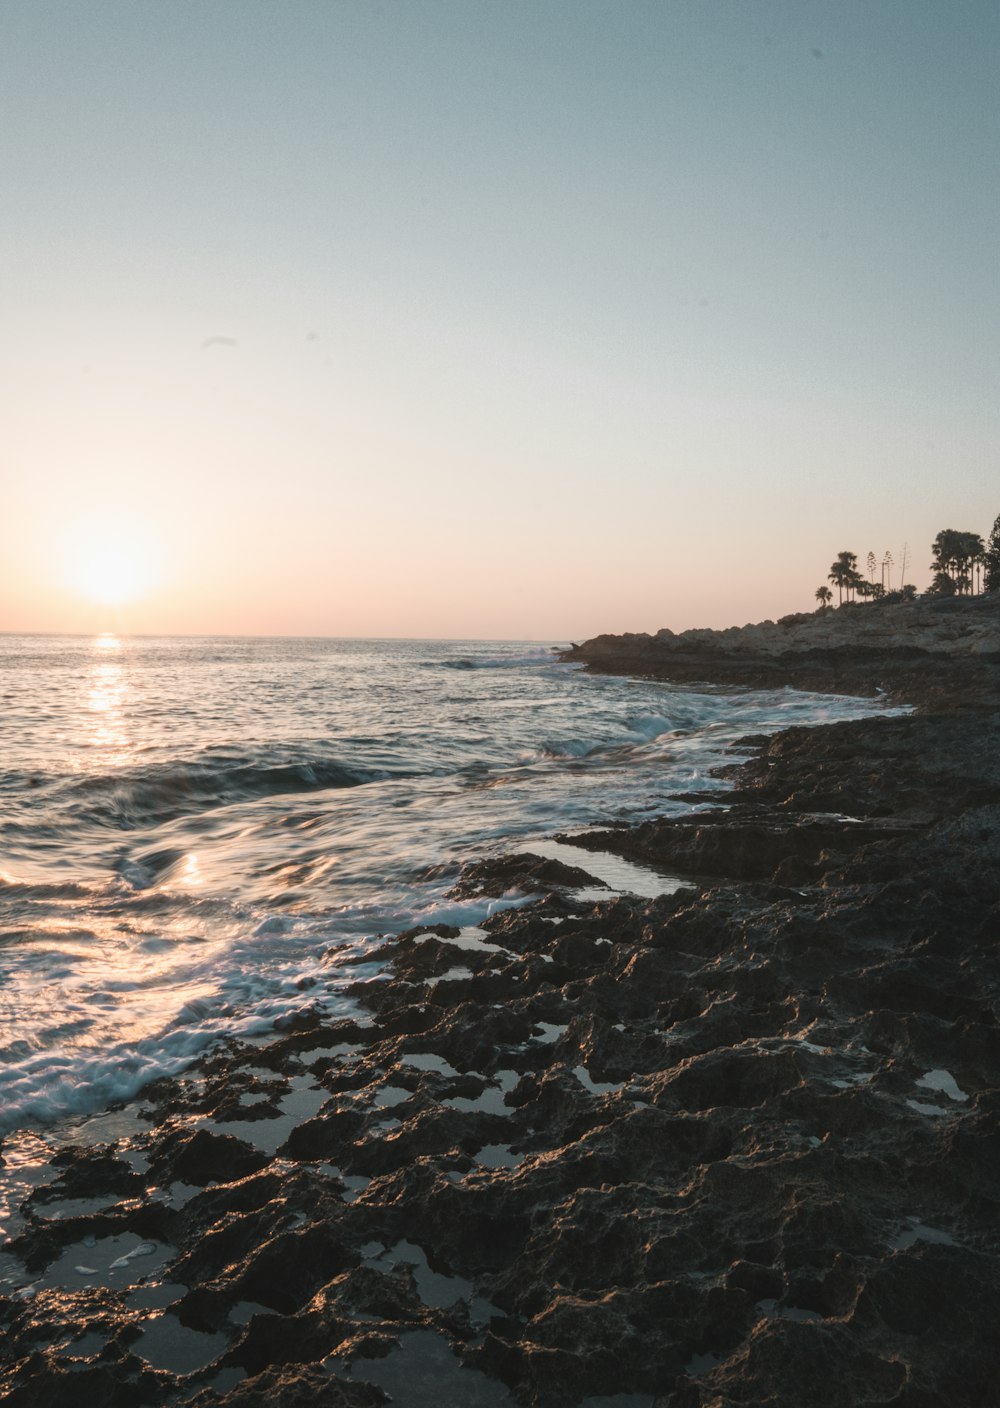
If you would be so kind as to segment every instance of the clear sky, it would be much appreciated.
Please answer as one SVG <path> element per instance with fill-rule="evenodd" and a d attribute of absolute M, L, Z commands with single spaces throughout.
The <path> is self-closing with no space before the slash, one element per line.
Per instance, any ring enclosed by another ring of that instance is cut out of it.
<path fill-rule="evenodd" d="M 606 630 L 733 624 L 808 608 L 838 550 L 910 552 L 908 579 L 925 586 L 932 537 L 943 526 L 987 533 L 1000 508 L 997 444 L 1000 5 L 994 0 L 392 0 L 0 0 L 0 629 L 575 638 Z"/>

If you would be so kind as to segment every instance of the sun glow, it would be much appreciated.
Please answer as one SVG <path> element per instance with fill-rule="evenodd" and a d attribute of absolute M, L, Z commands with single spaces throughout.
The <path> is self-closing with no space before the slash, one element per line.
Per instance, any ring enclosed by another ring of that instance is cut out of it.
<path fill-rule="evenodd" d="M 116 607 L 125 605 L 148 593 L 155 583 L 158 573 L 158 553 L 144 521 L 116 514 L 97 516 L 75 525 L 67 537 L 63 560 L 66 582 L 75 594 L 99 606 Z"/>

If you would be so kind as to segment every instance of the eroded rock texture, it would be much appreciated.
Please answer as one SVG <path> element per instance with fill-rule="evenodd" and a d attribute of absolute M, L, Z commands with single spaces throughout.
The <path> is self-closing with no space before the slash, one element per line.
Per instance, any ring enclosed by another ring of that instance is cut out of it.
<path fill-rule="evenodd" d="M 6 1250 L 24 1283 L 1 1303 L 3 1401 L 13 1407 L 150 1404 L 232 1408 L 452 1404 L 566 1406 L 585 1402 L 687 1408 L 989 1405 L 998 1402 L 1000 1004 L 1000 739 L 992 713 L 887 720 L 784 733 L 737 771 L 729 810 L 606 833 L 591 843 L 690 876 L 690 884 L 650 902 L 618 896 L 583 905 L 564 887 L 533 906 L 498 913 L 481 931 L 414 930 L 387 944 L 385 975 L 352 982 L 357 1019 L 307 1021 L 260 1047 L 218 1050 L 187 1078 L 148 1090 L 144 1117 L 108 1141 L 55 1154 L 25 1198 L 20 1229 Z M 581 884 L 572 871 L 533 871 L 523 858 L 495 866 L 498 894 L 519 874 Z M 463 883 L 489 892 L 491 867 L 479 865 Z"/>

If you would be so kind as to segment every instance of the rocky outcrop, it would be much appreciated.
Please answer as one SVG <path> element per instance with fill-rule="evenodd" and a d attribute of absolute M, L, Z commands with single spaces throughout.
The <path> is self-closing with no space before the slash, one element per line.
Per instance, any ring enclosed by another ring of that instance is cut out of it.
<path fill-rule="evenodd" d="M 536 893 L 547 890 L 586 887 L 607 888 L 601 882 L 579 867 L 573 867 L 555 859 L 543 858 L 529 854 L 519 853 L 489 859 L 465 866 L 459 879 L 448 893 L 452 898 L 466 898 L 483 894 L 501 895 L 509 890 L 519 890 L 523 893 Z"/>
<path fill-rule="evenodd" d="M 886 692 L 913 699 L 961 700 L 965 688 L 981 686 L 985 670 L 1000 670 L 1000 593 L 981 597 L 920 600 L 912 603 L 854 605 L 721 630 L 693 629 L 677 633 L 666 629 L 650 634 L 601 635 L 563 652 L 561 657 L 600 672 L 634 674 L 686 682 L 705 682 L 761 687 L 791 685 L 801 688 L 867 694 Z"/>

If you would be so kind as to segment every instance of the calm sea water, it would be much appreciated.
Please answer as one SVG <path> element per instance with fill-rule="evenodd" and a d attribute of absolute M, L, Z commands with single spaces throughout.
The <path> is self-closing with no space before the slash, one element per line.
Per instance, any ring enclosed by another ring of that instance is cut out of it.
<path fill-rule="evenodd" d="M 669 793 L 713 784 L 706 773 L 742 734 L 873 712 L 872 703 L 784 691 L 737 693 L 589 676 L 555 661 L 548 645 L 517 643 L 5 636 L 0 648 L 0 1131 L 100 1109 L 164 1072 L 177 1071 L 219 1036 L 259 1033 L 302 1009 L 346 1010 L 342 976 L 325 954 L 352 947 L 378 963 L 379 935 L 426 920 L 476 923 L 490 903 L 456 904 L 445 895 L 462 860 L 596 823 L 684 809 Z"/>

